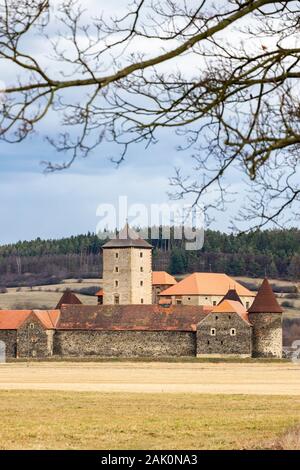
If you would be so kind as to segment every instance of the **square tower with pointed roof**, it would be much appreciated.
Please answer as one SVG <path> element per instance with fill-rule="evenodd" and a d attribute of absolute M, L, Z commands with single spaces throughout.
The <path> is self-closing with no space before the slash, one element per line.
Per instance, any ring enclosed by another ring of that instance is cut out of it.
<path fill-rule="evenodd" d="M 103 246 L 103 304 L 120 304 L 124 305 L 135 304 L 152 304 L 152 247 L 147 241 L 143 239 L 126 223 L 125 227 L 121 230 L 117 237 L 108 241 Z"/>

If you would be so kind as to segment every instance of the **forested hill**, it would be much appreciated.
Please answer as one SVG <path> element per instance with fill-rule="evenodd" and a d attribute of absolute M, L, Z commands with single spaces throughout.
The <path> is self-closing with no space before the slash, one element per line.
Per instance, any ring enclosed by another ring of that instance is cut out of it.
<path fill-rule="evenodd" d="M 149 240 L 154 247 L 153 261 L 154 269 L 159 270 L 164 269 L 176 274 L 195 271 L 206 271 L 225 272 L 231 275 L 261 277 L 266 273 L 269 277 L 280 278 L 289 278 L 295 280 L 300 278 L 300 229 L 289 229 L 287 230 L 278 230 L 258 231 L 254 233 L 239 235 L 226 234 L 216 231 L 206 230 L 203 250 L 197 251 L 185 251 L 183 241 L 177 240 Z M 0 246 L 0 285 L 23 284 L 24 278 L 33 280 L 51 278 L 101 276 L 102 265 L 101 246 L 105 241 L 92 233 L 55 240 L 43 240 L 21 241 L 14 244 Z"/>

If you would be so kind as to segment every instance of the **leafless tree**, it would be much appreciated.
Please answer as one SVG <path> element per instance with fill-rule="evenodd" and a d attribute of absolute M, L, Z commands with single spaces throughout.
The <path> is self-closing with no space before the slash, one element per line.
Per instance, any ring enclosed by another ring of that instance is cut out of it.
<path fill-rule="evenodd" d="M 3 89 L 0 116 L 0 139 L 9 142 L 21 142 L 38 128 L 39 123 L 51 113 L 57 117 L 63 130 L 58 136 L 47 135 L 48 140 L 58 151 L 68 154 L 63 165 L 47 162 L 47 171 L 68 168 L 78 156 L 84 157 L 105 141 L 115 142 L 121 146 L 117 164 L 123 160 L 130 144 L 142 142 L 148 145 L 157 141 L 161 129 L 169 128 L 183 137 L 182 149 L 190 149 L 195 162 L 195 170 L 191 176 L 179 168 L 171 180 L 175 197 L 193 196 L 195 205 L 206 198 L 209 192 L 215 191 L 219 198 L 208 205 L 221 208 L 226 202 L 226 176 L 234 168 L 238 168 L 249 181 L 248 199 L 239 219 L 251 221 L 253 227 L 263 227 L 271 221 L 279 223 L 287 210 L 299 213 L 300 188 L 299 182 L 300 107 L 299 103 L 300 53 L 300 1 L 239 0 L 132 0 L 126 13 L 111 17 L 86 10 L 75 1 L 19 0 L 0 0 L 0 68 L 10 70 L 15 79 Z M 30 38 L 42 42 L 48 63 L 31 52 Z"/>

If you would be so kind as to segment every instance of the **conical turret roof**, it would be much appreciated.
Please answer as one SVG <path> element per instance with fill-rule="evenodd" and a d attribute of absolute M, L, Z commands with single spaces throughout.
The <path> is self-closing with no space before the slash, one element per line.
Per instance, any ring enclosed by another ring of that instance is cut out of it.
<path fill-rule="evenodd" d="M 137 232 L 130 228 L 128 223 L 126 223 L 123 229 L 119 233 L 116 238 L 110 240 L 101 247 L 104 248 L 125 248 L 130 247 L 143 248 L 147 248 L 152 249 L 152 245 L 151 245 L 145 240 L 141 238 Z"/>
<path fill-rule="evenodd" d="M 271 287 L 267 278 L 265 278 L 258 292 L 252 305 L 248 311 L 248 313 L 282 313 L 283 311 L 278 303 L 276 298 Z"/>
<path fill-rule="evenodd" d="M 63 304 L 73 305 L 74 304 L 82 304 L 82 303 L 78 298 L 70 289 L 66 289 L 58 303 L 56 307 L 56 309 L 60 309 Z"/>

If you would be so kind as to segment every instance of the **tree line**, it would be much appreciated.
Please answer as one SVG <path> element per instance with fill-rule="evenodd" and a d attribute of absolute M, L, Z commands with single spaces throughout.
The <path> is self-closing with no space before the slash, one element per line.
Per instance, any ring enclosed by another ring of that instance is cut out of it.
<path fill-rule="evenodd" d="M 238 235 L 223 233 L 219 231 L 207 230 L 205 234 L 204 247 L 199 251 L 186 251 L 184 240 L 175 240 L 173 230 L 170 231 L 170 240 L 165 240 L 162 236 L 164 228 L 160 227 L 159 238 L 153 239 L 149 236 L 148 240 L 153 246 L 153 270 L 166 270 L 174 274 L 182 274 L 196 271 L 213 272 L 225 272 L 230 275 L 237 276 L 261 277 L 265 275 L 272 278 L 298 280 L 300 276 L 300 230 L 295 228 L 282 230 L 267 230 Z M 60 279 L 71 277 L 100 277 L 102 273 L 102 257 L 101 248 L 105 241 L 105 234 L 86 233 L 88 234 L 56 239 L 24 241 L 0 246 L 0 285 L 8 287 L 14 285 L 23 285 L 56 282 Z"/>

